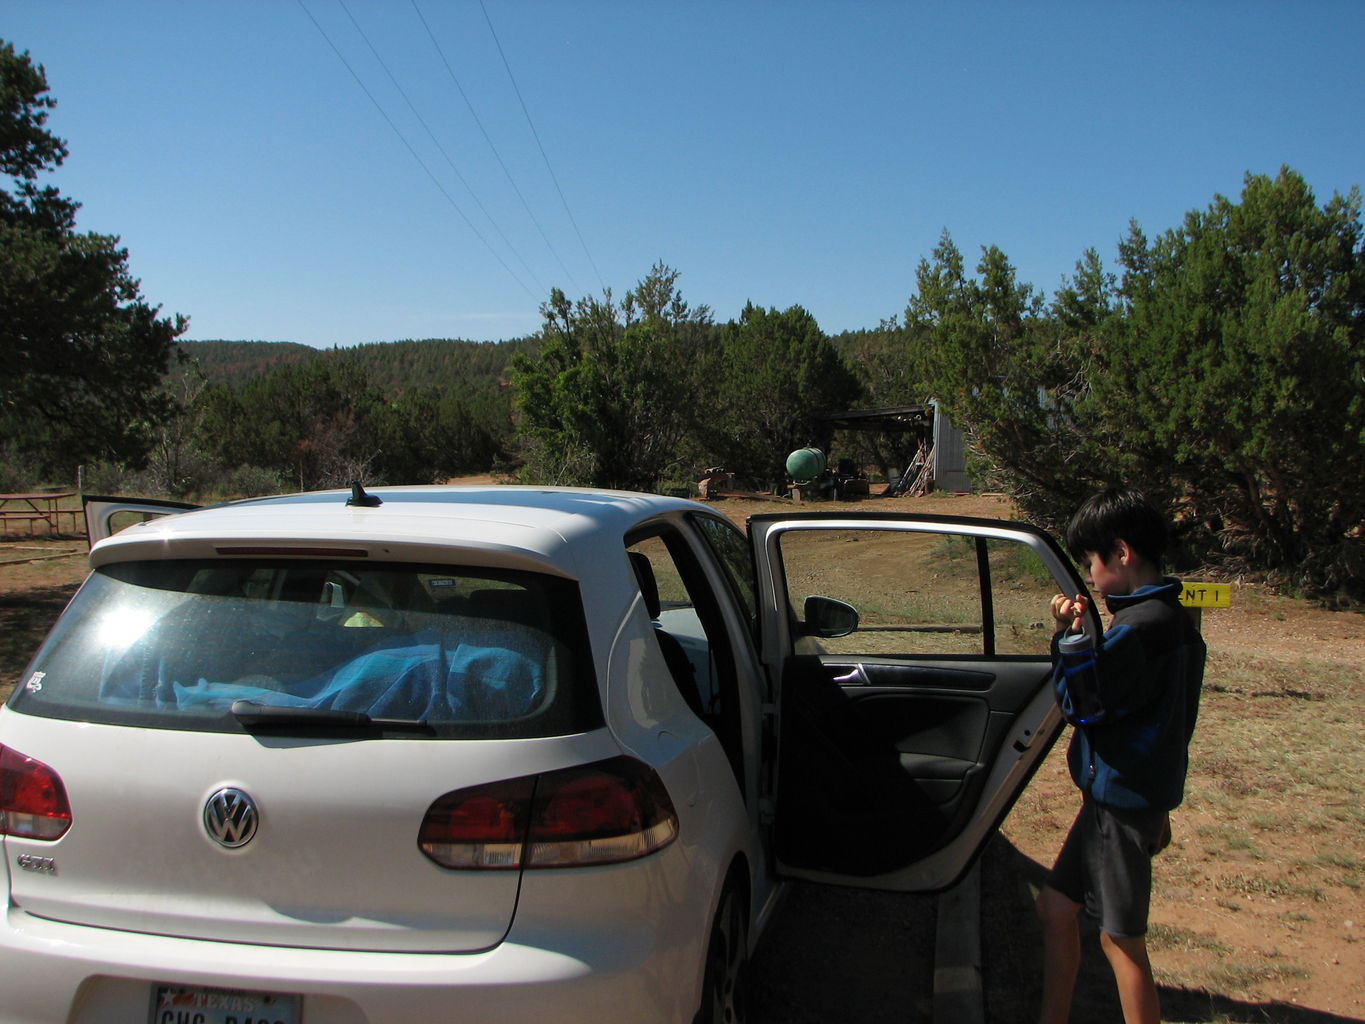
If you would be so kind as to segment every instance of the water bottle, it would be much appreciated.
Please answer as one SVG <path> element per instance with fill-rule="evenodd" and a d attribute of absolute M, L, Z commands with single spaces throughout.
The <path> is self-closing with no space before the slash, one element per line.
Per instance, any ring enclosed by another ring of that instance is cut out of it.
<path fill-rule="evenodd" d="M 1063 636 L 1058 642 L 1061 665 L 1071 706 L 1063 709 L 1072 724 L 1082 726 L 1097 724 L 1103 720 L 1105 711 L 1100 699 L 1094 638 L 1085 632 Z"/>

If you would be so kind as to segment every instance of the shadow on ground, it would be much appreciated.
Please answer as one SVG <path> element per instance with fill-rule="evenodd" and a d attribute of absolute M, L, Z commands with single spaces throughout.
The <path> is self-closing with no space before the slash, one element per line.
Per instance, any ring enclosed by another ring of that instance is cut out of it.
<path fill-rule="evenodd" d="M 9 689 L 34 653 L 54 621 L 76 591 L 78 583 L 47 587 L 38 587 L 11 594 L 0 595 L 0 700 L 8 696 Z"/>
<path fill-rule="evenodd" d="M 1031 1024 L 1035 1021 L 1041 992 L 1042 932 L 1032 910 L 1033 894 L 1046 878 L 1047 869 L 1017 850 L 1003 835 L 997 835 L 984 852 L 982 864 L 982 952 L 987 1022 L 991 1024 Z M 1201 991 L 1162 987 L 1160 993 L 1163 1020 L 1233 1024 L 1353 1024 L 1357 1019 L 1282 1003 L 1247 1002 Z M 1123 1020 L 1109 967 L 1101 951 L 1095 924 L 1082 917 L 1083 958 L 1071 1019 L 1079 1021 Z"/>
<path fill-rule="evenodd" d="M 750 969 L 750 1024 L 823 1024 L 834 1021 L 856 1021 L 860 1024 L 927 1024 L 931 1021 L 935 917 L 935 897 L 882 893 L 794 883 L 762 940 Z"/>

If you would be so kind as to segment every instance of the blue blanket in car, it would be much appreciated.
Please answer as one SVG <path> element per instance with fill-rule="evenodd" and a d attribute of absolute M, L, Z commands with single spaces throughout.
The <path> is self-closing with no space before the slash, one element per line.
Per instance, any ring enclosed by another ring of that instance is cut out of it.
<path fill-rule="evenodd" d="M 504 720 L 524 716 L 535 708 L 546 688 L 539 645 L 529 632 L 507 629 L 447 648 L 433 637 L 415 636 L 405 646 L 381 646 L 365 652 L 331 670 L 284 690 L 246 680 L 227 682 L 198 678 L 195 682 L 163 681 L 156 687 L 160 703 L 171 703 L 183 708 L 227 708 L 238 698 L 273 706 L 319 708 L 365 713 L 373 718 L 418 719 L 433 722 L 471 722 Z"/>

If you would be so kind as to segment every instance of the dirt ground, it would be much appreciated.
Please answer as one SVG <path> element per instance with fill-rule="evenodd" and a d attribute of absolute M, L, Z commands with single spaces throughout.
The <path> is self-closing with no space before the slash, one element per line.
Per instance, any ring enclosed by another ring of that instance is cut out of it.
<path fill-rule="evenodd" d="M 1231 608 L 1205 612 L 1203 626 L 1211 658 L 1186 803 L 1173 815 L 1175 842 L 1157 861 L 1150 947 L 1168 1021 L 1365 1021 L 1365 809 L 1365 746 L 1357 738 L 1365 709 L 1365 615 L 1328 611 L 1238 584 Z M 984 964 L 989 1018 L 996 1024 L 1030 1020 L 1036 1011 L 1039 937 L 1028 906 L 1079 804 L 1064 766 L 1065 733 L 1002 828 L 983 863 Z M 84 541 L 12 537 L 0 541 L 0 697 L 17 681 L 38 637 L 84 577 Z M 1009 517 L 1008 503 L 994 496 L 935 495 L 860 503 L 862 509 Z M 1078 993 L 1077 1019 L 1115 1019 L 1111 981 L 1092 933 Z M 735 520 L 792 506 L 767 501 L 727 499 L 715 505 Z"/>

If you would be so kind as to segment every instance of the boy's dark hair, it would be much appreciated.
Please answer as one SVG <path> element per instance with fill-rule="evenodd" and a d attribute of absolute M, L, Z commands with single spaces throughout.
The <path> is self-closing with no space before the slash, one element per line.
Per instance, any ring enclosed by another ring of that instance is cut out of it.
<path fill-rule="evenodd" d="M 1161 568 L 1168 537 L 1168 521 L 1143 493 L 1135 489 L 1111 488 L 1090 497 L 1077 511 L 1066 529 L 1065 544 L 1074 558 L 1080 562 L 1089 551 L 1099 554 L 1106 560 L 1113 554 L 1121 540 L 1157 568 Z"/>

